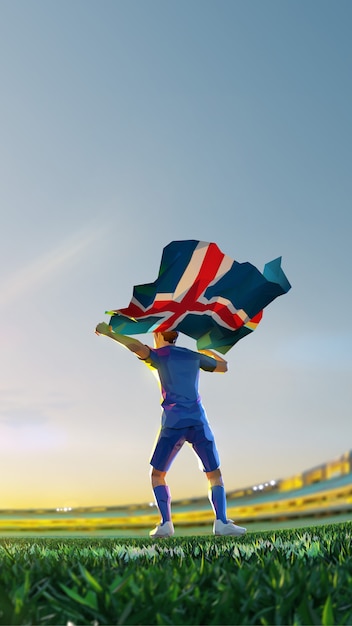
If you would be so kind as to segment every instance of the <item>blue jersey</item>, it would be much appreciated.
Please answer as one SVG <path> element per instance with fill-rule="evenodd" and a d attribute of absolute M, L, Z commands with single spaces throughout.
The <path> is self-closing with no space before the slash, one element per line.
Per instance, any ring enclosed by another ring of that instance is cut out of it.
<path fill-rule="evenodd" d="M 157 349 L 150 349 L 150 355 L 145 361 L 157 370 L 161 384 L 163 413 L 162 418 L 162 426 L 173 428 L 181 428 L 201 423 L 208 424 L 206 416 L 198 390 L 199 376 L 199 370 L 214 371 L 217 364 L 216 359 L 185 348 L 170 345 Z"/>

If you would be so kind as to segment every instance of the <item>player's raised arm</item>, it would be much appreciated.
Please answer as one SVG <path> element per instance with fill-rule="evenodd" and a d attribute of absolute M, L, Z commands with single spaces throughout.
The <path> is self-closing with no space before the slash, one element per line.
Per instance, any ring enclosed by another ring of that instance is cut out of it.
<path fill-rule="evenodd" d="M 224 359 L 218 354 L 211 350 L 199 350 L 197 351 L 201 353 L 211 357 L 215 359 L 217 362 L 216 368 L 212 371 L 214 372 L 221 373 L 226 373 L 228 370 L 228 365 L 226 360 Z"/>
<path fill-rule="evenodd" d="M 114 333 L 109 325 L 104 322 L 97 324 L 95 331 L 96 335 L 104 335 L 112 339 L 122 345 L 142 359 L 146 359 L 149 355 L 150 351 L 148 347 L 137 339 L 117 333 Z"/>

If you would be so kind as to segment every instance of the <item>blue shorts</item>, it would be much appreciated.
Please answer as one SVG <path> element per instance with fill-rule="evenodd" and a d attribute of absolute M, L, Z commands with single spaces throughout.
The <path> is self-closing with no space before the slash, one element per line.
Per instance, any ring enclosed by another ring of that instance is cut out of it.
<path fill-rule="evenodd" d="M 210 472 L 216 470 L 220 465 L 220 461 L 213 434 L 209 427 L 202 424 L 194 426 L 190 426 L 178 429 L 166 427 L 162 427 L 150 462 L 154 469 L 163 472 L 167 472 L 176 456 L 186 441 L 192 445 L 193 449 L 201 461 L 205 472 Z"/>

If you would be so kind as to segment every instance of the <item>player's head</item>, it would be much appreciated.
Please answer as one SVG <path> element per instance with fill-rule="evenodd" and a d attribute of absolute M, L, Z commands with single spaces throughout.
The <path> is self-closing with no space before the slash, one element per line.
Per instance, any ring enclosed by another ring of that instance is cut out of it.
<path fill-rule="evenodd" d="M 174 330 L 170 330 L 172 331 L 166 331 L 161 333 L 165 341 L 171 344 L 175 344 L 178 337 L 178 332 Z"/>
<path fill-rule="evenodd" d="M 154 342 L 156 347 L 161 347 L 166 344 L 170 344 L 171 345 L 175 344 L 176 341 L 178 336 L 178 332 L 176 331 L 165 331 L 163 332 L 154 332 Z"/>

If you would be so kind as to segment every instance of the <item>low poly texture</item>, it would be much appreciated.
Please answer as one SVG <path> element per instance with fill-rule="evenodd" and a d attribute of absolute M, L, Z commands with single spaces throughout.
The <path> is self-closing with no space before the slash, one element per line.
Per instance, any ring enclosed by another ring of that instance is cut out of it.
<path fill-rule="evenodd" d="M 127 308 L 106 312 L 111 315 L 110 324 L 114 332 L 129 335 L 158 331 L 177 330 L 196 340 L 198 349 L 214 349 L 224 354 L 239 340 L 253 331 L 261 320 L 263 309 L 277 297 L 286 293 L 291 287 L 281 267 L 281 257 L 266 264 L 263 273 L 248 262 L 240 263 L 223 254 L 216 244 L 194 240 L 172 241 L 164 248 L 158 276 L 154 282 L 134 287 L 132 300 Z"/>

